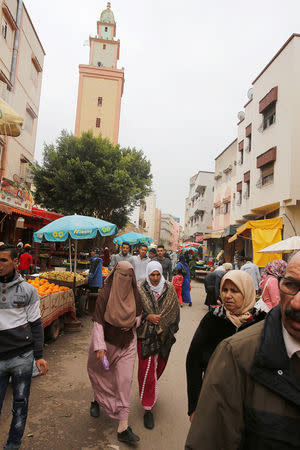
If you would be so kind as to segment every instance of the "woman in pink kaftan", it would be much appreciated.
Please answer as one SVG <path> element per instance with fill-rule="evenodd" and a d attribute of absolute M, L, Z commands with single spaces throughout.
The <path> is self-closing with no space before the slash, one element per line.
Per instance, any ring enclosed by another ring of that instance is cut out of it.
<path fill-rule="evenodd" d="M 128 422 L 134 365 L 137 352 L 136 348 L 137 342 L 136 329 L 141 319 L 141 303 L 133 268 L 129 262 L 123 261 L 118 263 L 106 279 L 103 287 L 99 293 L 93 318 L 94 322 L 92 337 L 89 352 L 87 369 L 94 393 L 94 407 L 100 405 L 110 417 L 119 421 L 117 437 L 119 441 L 129 443 L 137 442 L 139 438 L 128 425 Z M 109 371 L 105 365 L 106 358 L 109 365 Z"/>

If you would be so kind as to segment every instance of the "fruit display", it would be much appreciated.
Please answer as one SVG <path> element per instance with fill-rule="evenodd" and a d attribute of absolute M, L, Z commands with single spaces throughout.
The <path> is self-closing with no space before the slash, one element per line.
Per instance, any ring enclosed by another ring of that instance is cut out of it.
<path fill-rule="evenodd" d="M 41 274 L 40 273 L 40 277 L 46 278 L 48 279 L 60 281 L 73 282 L 75 274 L 74 272 L 60 271 L 48 271 L 50 272 L 45 272 Z M 76 274 L 76 282 L 85 280 L 85 277 L 77 273 Z"/>
<path fill-rule="evenodd" d="M 53 294 L 54 293 L 63 292 L 69 290 L 69 288 L 64 286 L 60 286 L 50 282 L 44 278 L 42 278 L 36 277 L 35 279 L 26 281 L 36 288 L 38 292 L 40 297 L 47 295 Z"/>
<path fill-rule="evenodd" d="M 102 274 L 103 276 L 107 276 L 110 272 L 108 268 L 104 267 L 102 269 Z"/>

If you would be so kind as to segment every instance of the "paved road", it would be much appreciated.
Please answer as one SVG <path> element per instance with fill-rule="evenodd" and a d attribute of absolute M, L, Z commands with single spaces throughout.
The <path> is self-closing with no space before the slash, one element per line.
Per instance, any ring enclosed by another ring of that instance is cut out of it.
<path fill-rule="evenodd" d="M 126 445 L 120 444 L 116 438 L 116 423 L 103 413 L 98 419 L 90 418 L 89 409 L 92 394 L 86 370 L 87 353 L 92 325 L 89 317 L 82 319 L 83 327 L 80 333 L 64 334 L 54 343 L 48 345 L 45 350 L 45 357 L 49 362 L 50 370 L 47 376 L 33 379 L 30 403 L 30 409 L 22 449 L 71 450 L 92 450 L 113 449 L 118 450 L 129 449 Z M 181 321 L 176 343 L 173 347 L 167 367 L 159 383 L 159 392 L 158 401 L 153 411 L 155 419 L 155 428 L 147 431 L 143 425 L 143 410 L 139 401 L 137 380 L 135 374 L 132 396 L 130 423 L 134 430 L 141 438 L 138 448 L 142 450 L 183 450 L 189 424 L 186 412 L 187 408 L 185 368 L 185 358 L 193 334 L 200 320 L 207 309 L 203 304 L 204 296 L 203 284 L 192 282 L 192 296 L 193 304 L 191 308 L 184 306 L 181 310 Z M 5 441 L 10 421 L 11 393 L 9 389 L 0 420 L 0 449 Z"/>

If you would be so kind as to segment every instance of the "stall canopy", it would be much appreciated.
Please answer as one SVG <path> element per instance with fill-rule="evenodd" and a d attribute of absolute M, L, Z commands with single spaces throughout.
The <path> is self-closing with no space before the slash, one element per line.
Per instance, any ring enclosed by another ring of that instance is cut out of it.
<path fill-rule="evenodd" d="M 253 251 L 253 262 L 260 267 L 264 267 L 269 262 L 276 259 L 281 259 L 282 256 L 281 253 L 257 253 L 266 247 L 281 241 L 282 237 L 281 231 L 283 227 L 282 222 L 282 218 L 276 218 L 274 219 L 267 219 L 263 220 L 249 221 L 242 225 L 237 229 L 236 234 L 229 239 L 229 242 L 232 242 L 237 239 L 238 236 L 243 237 L 241 236 L 244 231 L 250 229 L 251 231 L 251 235 Z"/>
<path fill-rule="evenodd" d="M 123 242 L 127 242 L 131 245 L 135 245 L 141 243 L 148 245 L 154 240 L 148 236 L 138 233 L 133 232 L 129 232 L 119 236 L 115 238 L 114 239 L 113 241 L 115 244 L 122 245 Z"/>
<path fill-rule="evenodd" d="M 4 135 L 16 137 L 20 135 L 21 131 L 21 128 L 23 124 L 23 118 L 14 111 L 13 108 L 0 98 L 0 135 Z"/>

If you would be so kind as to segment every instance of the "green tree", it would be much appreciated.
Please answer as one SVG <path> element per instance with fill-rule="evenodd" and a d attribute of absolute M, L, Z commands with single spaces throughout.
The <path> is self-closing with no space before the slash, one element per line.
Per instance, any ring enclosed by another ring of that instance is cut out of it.
<path fill-rule="evenodd" d="M 34 197 L 36 203 L 50 210 L 67 215 L 72 214 L 93 215 L 116 224 L 119 228 L 125 226 L 128 219 L 128 215 L 141 200 L 150 193 L 152 179 L 150 162 L 141 151 L 132 148 L 122 148 L 118 145 L 114 146 L 109 140 L 101 137 L 93 137 L 91 132 L 83 133 L 81 137 L 77 137 L 63 130 L 55 145 L 44 145 L 43 164 L 34 163 L 31 167 L 35 189 Z"/>

